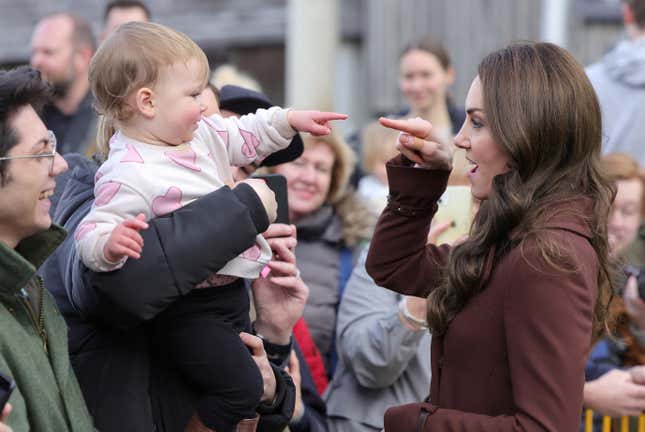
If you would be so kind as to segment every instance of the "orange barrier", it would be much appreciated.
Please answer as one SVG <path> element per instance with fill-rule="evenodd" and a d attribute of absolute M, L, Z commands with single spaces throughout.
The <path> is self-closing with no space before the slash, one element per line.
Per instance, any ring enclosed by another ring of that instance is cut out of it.
<path fill-rule="evenodd" d="M 619 419 L 613 419 L 607 416 L 602 417 L 602 431 L 594 430 L 593 419 L 593 411 L 586 408 L 584 418 L 584 432 L 612 432 L 612 425 L 620 425 L 620 432 L 630 432 L 629 423 L 630 417 L 623 417 Z M 637 432 L 645 432 L 645 414 L 638 416 L 638 421 Z"/>

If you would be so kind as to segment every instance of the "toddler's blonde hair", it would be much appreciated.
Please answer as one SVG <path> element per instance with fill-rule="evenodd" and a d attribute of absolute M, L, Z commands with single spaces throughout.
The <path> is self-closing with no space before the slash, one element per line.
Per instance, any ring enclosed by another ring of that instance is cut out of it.
<path fill-rule="evenodd" d="M 389 160 L 399 153 L 396 147 L 399 131 L 387 128 L 377 122 L 373 122 L 364 128 L 361 134 L 362 165 L 364 170 L 370 174 L 374 174 L 375 170 L 379 164 L 383 164 L 383 160 Z"/>
<path fill-rule="evenodd" d="M 156 23 L 142 22 L 131 22 L 121 26 L 107 39 L 103 42 L 91 60 L 89 75 L 90 86 L 95 98 L 95 108 L 101 116 L 97 139 L 98 152 L 107 153 L 108 142 L 119 122 L 129 119 L 135 111 L 127 102 L 127 98 L 140 88 L 147 86 L 155 86 L 161 69 L 181 62 L 186 63 L 194 59 L 198 62 L 205 87 L 210 73 L 208 61 L 202 49 L 186 35 L 170 28 Z"/>

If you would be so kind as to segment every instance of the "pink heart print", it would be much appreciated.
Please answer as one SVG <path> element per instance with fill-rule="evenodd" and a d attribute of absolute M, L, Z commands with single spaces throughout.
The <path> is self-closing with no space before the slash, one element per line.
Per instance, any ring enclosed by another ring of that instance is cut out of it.
<path fill-rule="evenodd" d="M 261 250 L 257 244 L 256 244 L 251 247 L 242 253 L 242 257 L 251 260 L 256 261 L 260 258 L 261 254 Z"/>
<path fill-rule="evenodd" d="M 164 155 L 168 157 L 171 161 L 178 165 L 196 172 L 201 172 L 201 168 L 196 164 L 197 155 L 195 151 L 189 146 L 185 149 L 165 152 Z"/>
<path fill-rule="evenodd" d="M 80 226 L 79 226 L 75 232 L 74 237 L 76 241 L 79 241 L 87 235 L 87 234 L 95 229 L 97 225 L 96 223 L 85 223 Z"/>
<path fill-rule="evenodd" d="M 216 131 L 225 144 L 226 148 L 228 148 L 229 144 L 229 136 L 228 131 L 224 130 L 218 130 Z"/>
<path fill-rule="evenodd" d="M 126 146 L 127 150 L 125 156 L 119 161 L 122 163 L 130 162 L 133 163 L 139 163 L 143 164 L 144 160 L 136 149 L 132 144 L 128 143 Z"/>
<path fill-rule="evenodd" d="M 243 138 L 244 142 L 241 148 L 243 154 L 249 159 L 253 159 L 257 156 L 256 149 L 260 144 L 260 142 L 254 134 L 248 131 L 242 129 L 238 129 Z"/>
<path fill-rule="evenodd" d="M 205 122 L 206 125 L 217 133 L 223 141 L 226 147 L 228 148 L 229 142 L 229 136 L 228 131 L 224 130 L 219 130 L 210 118 L 206 117 L 202 117 Z"/>
<path fill-rule="evenodd" d="M 178 188 L 173 186 L 169 188 L 164 195 L 158 196 L 153 199 L 152 204 L 152 211 L 156 216 L 160 216 L 165 214 L 170 213 L 177 209 L 181 207 L 182 191 Z"/>
<path fill-rule="evenodd" d="M 97 207 L 103 206 L 109 203 L 119 191 L 121 184 L 116 182 L 109 181 L 104 183 L 99 186 L 95 193 L 95 198 L 94 205 Z"/>

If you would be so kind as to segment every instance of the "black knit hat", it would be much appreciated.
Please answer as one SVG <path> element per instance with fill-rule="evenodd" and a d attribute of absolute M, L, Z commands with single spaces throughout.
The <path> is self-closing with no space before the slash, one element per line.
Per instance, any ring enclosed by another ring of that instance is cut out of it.
<path fill-rule="evenodd" d="M 274 105 L 264 94 L 248 89 L 232 85 L 225 85 L 220 90 L 220 100 L 219 105 L 220 109 L 227 110 L 242 115 L 256 112 L 256 110 L 261 108 L 266 109 Z M 303 152 L 304 148 L 302 139 L 298 133 L 297 133 L 287 148 L 283 149 L 272 154 L 263 160 L 259 166 L 263 166 L 268 167 L 290 162 L 298 158 Z"/>

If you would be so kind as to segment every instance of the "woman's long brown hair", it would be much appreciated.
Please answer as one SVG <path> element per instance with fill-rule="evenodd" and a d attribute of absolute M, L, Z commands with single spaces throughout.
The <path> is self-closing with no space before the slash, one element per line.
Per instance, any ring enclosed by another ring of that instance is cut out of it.
<path fill-rule="evenodd" d="M 598 257 L 598 291 L 594 317 L 594 336 L 603 329 L 608 300 L 611 292 L 612 268 L 608 256 L 607 221 L 615 190 L 599 169 L 601 138 L 601 115 L 597 97 L 582 68 L 567 51 L 553 44 L 527 42 L 514 44 L 490 54 L 482 60 L 477 71 L 483 87 L 484 107 L 493 138 L 509 155 L 511 170 L 494 178 L 490 195 L 483 203 L 473 223 L 468 240 L 454 248 L 444 273 L 444 283 L 432 292 L 428 299 L 428 320 L 434 335 L 443 336 L 450 323 L 469 301 L 484 288 L 480 283 L 489 250 L 497 251 L 494 263 L 506 252 L 528 238 L 535 240 L 538 254 L 548 264 L 561 271 L 561 250 L 540 232 L 544 227 L 544 219 L 564 203 L 586 197 L 593 203 L 593 211 L 588 214 L 571 214 L 585 220 L 592 232 L 591 244 Z M 564 206 L 569 213 L 575 207 Z"/>

